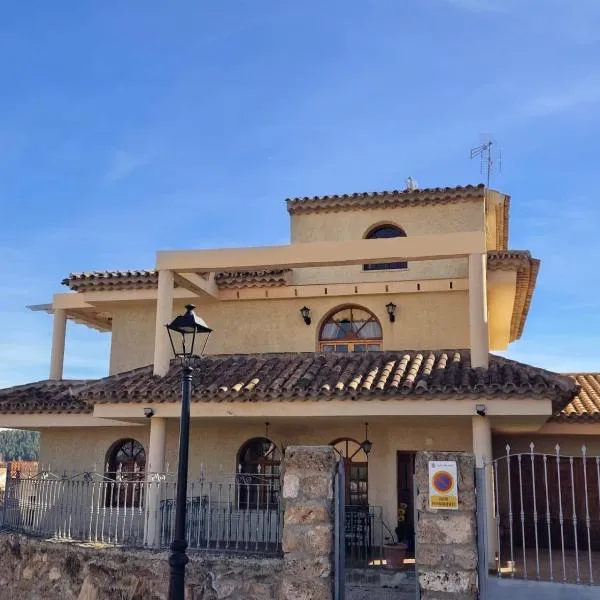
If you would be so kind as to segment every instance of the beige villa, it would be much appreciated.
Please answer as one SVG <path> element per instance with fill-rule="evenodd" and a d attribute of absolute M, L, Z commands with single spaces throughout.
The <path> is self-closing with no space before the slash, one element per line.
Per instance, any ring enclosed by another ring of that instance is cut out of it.
<path fill-rule="evenodd" d="M 205 357 L 194 373 L 190 451 L 190 478 L 201 474 L 214 479 L 233 473 L 276 473 L 281 453 L 289 444 L 335 444 L 347 462 L 346 504 L 382 506 L 384 520 L 394 528 L 400 504 L 413 504 L 412 473 L 414 453 L 421 449 L 474 452 L 480 462 L 505 453 L 505 445 L 527 453 L 531 441 L 548 453 L 557 445 L 575 454 L 584 442 L 590 451 L 600 455 L 600 375 L 562 375 L 496 355 L 523 335 L 541 262 L 527 251 L 509 248 L 510 197 L 481 185 L 462 187 L 423 189 L 288 199 L 291 234 L 289 246 L 231 249 L 158 251 L 154 270 L 72 273 L 62 282 L 70 291 L 55 294 L 50 303 L 32 307 L 50 313 L 54 321 L 49 379 L 0 391 L 0 426 L 41 431 L 41 464 L 57 472 L 108 468 L 111 473 L 122 463 L 148 473 L 176 470 L 181 367 L 173 360 L 165 326 L 189 302 L 213 330 Z M 83 381 L 63 380 L 64 333 L 68 322 L 111 333 L 110 372 L 104 379 Z M 373 445 L 367 457 L 362 443 L 367 437 Z"/>

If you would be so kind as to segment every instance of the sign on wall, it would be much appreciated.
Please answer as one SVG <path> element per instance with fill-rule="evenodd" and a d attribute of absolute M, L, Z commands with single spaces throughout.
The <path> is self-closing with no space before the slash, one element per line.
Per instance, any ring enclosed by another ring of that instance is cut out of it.
<path fill-rule="evenodd" d="M 435 509 L 443 509 L 458 510 L 458 505 L 457 467 L 455 461 L 429 461 L 429 507 Z"/>

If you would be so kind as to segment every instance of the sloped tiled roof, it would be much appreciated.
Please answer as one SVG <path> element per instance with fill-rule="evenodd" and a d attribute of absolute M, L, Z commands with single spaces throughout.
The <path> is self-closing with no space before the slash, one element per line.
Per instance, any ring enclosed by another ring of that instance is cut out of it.
<path fill-rule="evenodd" d="M 460 350 L 436 351 L 409 351 L 340 354 L 334 353 L 289 353 L 207 356 L 194 374 L 193 397 L 194 402 L 321 400 L 385 399 L 396 400 L 453 396 L 459 398 L 488 396 L 541 398 L 553 400 L 554 411 L 560 411 L 579 391 L 576 382 L 571 378 L 491 354 L 488 370 L 471 368 L 469 352 Z M 173 360 L 165 377 L 154 376 L 150 365 L 94 381 L 45 381 L 0 391 L 0 413 L 89 412 L 94 404 L 112 402 L 177 402 L 180 394 L 180 365 Z"/>
<path fill-rule="evenodd" d="M 576 373 L 568 375 L 579 385 L 579 392 L 567 406 L 561 411 L 555 414 L 552 419 L 554 421 L 573 423 L 600 422 L 600 373 Z"/>
<path fill-rule="evenodd" d="M 316 212 L 337 212 L 342 210 L 355 209 L 380 208 L 399 205 L 409 206 L 414 205 L 431 205 L 448 204 L 460 201 L 483 199 L 486 188 L 484 184 L 437 188 L 426 188 L 414 190 L 398 190 L 307 197 L 290 198 L 286 200 L 288 212 L 292 214 Z"/>
<path fill-rule="evenodd" d="M 330 399 L 344 399 L 384 397 L 429 396 L 443 394 L 463 396 L 509 395 L 542 397 L 554 399 L 557 408 L 562 408 L 576 394 L 577 386 L 571 378 L 496 356 L 491 355 L 488 370 L 471 368 L 469 351 L 410 351 L 337 354 L 311 353 L 229 355 L 206 357 L 195 373 L 193 387 L 193 401 Z M 174 360 L 166 377 L 153 377 L 151 365 L 90 383 L 81 391 L 80 398 L 95 402 L 176 402 L 180 392 L 180 367 Z"/>
<path fill-rule="evenodd" d="M 77 273 L 72 273 L 60 282 L 74 291 L 115 291 L 127 289 L 152 289 L 158 286 L 158 272 L 154 270 L 127 270 L 125 271 L 96 271 Z M 217 285 L 221 288 L 264 287 L 270 287 L 286 285 L 289 270 L 269 270 L 227 273 L 216 273 L 215 278 Z"/>
<path fill-rule="evenodd" d="M 83 380 L 46 380 L 0 390 L 0 413 L 9 414 L 36 413 L 92 413 L 92 407 L 84 400 L 77 396 L 77 392 L 87 383 Z"/>
<path fill-rule="evenodd" d="M 515 299 L 511 324 L 510 341 L 518 340 L 522 335 L 530 307 L 536 283 L 540 265 L 540 260 L 532 257 L 529 251 L 519 250 L 488 251 L 487 266 L 489 271 L 504 270 L 517 271 Z"/>

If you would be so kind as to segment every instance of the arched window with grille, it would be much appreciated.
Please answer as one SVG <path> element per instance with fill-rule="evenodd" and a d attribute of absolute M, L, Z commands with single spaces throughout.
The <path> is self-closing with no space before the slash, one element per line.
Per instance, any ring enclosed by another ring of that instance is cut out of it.
<path fill-rule="evenodd" d="M 319 341 L 319 350 L 323 352 L 357 352 L 378 351 L 382 349 L 382 328 L 377 318 L 369 311 L 359 306 L 349 306 L 337 309 L 324 320 L 320 330 Z"/>
<path fill-rule="evenodd" d="M 403 229 L 395 225 L 389 224 L 385 224 L 377 226 L 369 231 L 365 237 L 367 239 L 379 239 L 401 237 L 406 237 L 406 234 Z M 382 270 L 405 269 L 407 268 L 407 261 L 398 261 L 400 262 L 369 264 L 363 265 L 363 270 Z"/>
<path fill-rule="evenodd" d="M 276 508 L 279 500 L 279 482 L 281 459 L 281 454 L 276 444 L 267 438 L 263 437 L 258 437 L 249 440 L 242 445 L 237 456 L 237 471 L 238 503 L 240 508 Z"/>
<path fill-rule="evenodd" d="M 353 439 L 349 438 L 341 438 L 333 441 L 330 445 L 333 446 L 336 453 L 340 460 L 343 460 L 345 473 L 345 503 L 349 506 L 368 506 L 368 458 L 360 443 Z"/>
<path fill-rule="evenodd" d="M 106 456 L 106 463 L 107 469 L 105 476 L 109 481 L 106 487 L 106 506 L 132 507 L 139 507 L 142 501 L 144 472 L 146 463 L 146 456 L 144 446 L 138 441 L 131 438 L 117 440 L 109 449 Z"/>

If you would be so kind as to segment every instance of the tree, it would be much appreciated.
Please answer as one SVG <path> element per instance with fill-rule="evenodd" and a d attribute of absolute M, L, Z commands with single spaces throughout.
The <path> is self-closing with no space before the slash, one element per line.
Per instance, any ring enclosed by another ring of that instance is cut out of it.
<path fill-rule="evenodd" d="M 0 432 L 0 456 L 6 462 L 13 460 L 38 460 L 39 456 L 39 432 L 7 429 Z"/>

